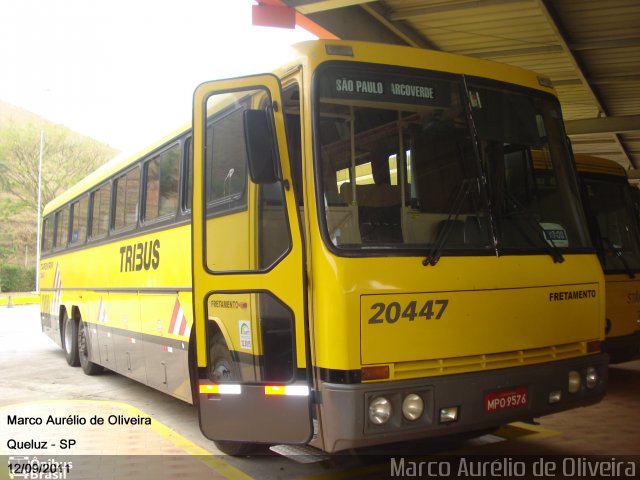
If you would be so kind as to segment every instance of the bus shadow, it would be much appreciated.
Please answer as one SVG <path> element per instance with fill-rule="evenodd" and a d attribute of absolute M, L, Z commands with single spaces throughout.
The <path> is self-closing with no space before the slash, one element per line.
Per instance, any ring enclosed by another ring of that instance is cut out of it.
<path fill-rule="evenodd" d="M 609 375 L 607 391 L 608 395 L 622 396 L 637 399 L 640 403 L 640 360 L 632 361 L 609 366 Z"/>

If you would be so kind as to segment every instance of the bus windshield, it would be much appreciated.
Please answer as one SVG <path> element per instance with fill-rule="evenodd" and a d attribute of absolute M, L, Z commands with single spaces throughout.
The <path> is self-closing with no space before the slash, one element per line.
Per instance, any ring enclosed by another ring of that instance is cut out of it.
<path fill-rule="evenodd" d="M 320 176 L 318 183 L 327 236 L 333 247 L 342 250 L 368 251 L 400 249 L 427 252 L 437 249 L 446 254 L 508 253 L 512 252 L 575 249 L 589 246 L 576 183 L 564 137 L 559 106 L 555 100 L 539 93 L 498 84 L 469 81 L 460 76 L 391 69 L 377 70 L 332 65 L 323 69 L 317 78 L 316 119 L 316 147 Z"/>
<path fill-rule="evenodd" d="M 637 228 L 631 201 L 627 196 L 629 192 L 626 178 L 612 180 L 600 179 L 597 175 L 589 176 L 585 174 L 583 176 L 589 208 L 593 215 L 597 230 L 597 235 L 600 240 L 600 256 L 605 273 L 634 273 L 640 270 L 640 253 Z"/>

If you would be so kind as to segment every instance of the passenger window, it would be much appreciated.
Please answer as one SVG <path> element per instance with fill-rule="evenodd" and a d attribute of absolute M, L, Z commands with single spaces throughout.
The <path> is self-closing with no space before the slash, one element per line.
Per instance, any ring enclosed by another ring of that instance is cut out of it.
<path fill-rule="evenodd" d="M 179 167 L 180 153 L 180 145 L 177 144 L 172 147 L 150 161 L 145 166 L 146 180 L 144 220 L 147 221 L 176 214 L 178 203 Z"/>
<path fill-rule="evenodd" d="M 184 194 L 183 204 L 186 211 L 190 211 L 192 209 L 193 179 L 193 141 L 192 136 L 186 139 L 185 154 L 185 163 L 184 170 L 186 173 L 184 180 L 183 190 Z"/>
<path fill-rule="evenodd" d="M 70 243 L 84 243 L 87 237 L 88 215 L 88 196 L 85 196 L 72 204 L 72 222 Z"/>
<path fill-rule="evenodd" d="M 55 244 L 56 248 L 62 248 L 66 246 L 68 241 L 69 213 L 69 207 L 67 206 L 60 211 L 56 213 L 56 223 L 57 227 L 56 234 L 56 240 Z"/>
<path fill-rule="evenodd" d="M 102 186 L 99 190 L 92 192 L 92 208 L 91 239 L 100 238 L 107 235 L 109 223 L 110 200 L 111 194 L 111 188 L 110 184 Z"/>
<path fill-rule="evenodd" d="M 42 250 L 44 252 L 48 252 L 52 250 L 53 244 L 53 234 L 54 230 L 53 229 L 54 225 L 53 220 L 53 215 L 49 215 L 44 219 L 43 223 Z"/>
<path fill-rule="evenodd" d="M 114 217 L 114 224 L 113 226 L 115 230 L 121 230 L 125 228 L 130 228 L 136 225 L 137 221 L 138 204 L 139 182 L 139 167 L 137 167 L 116 179 L 115 184 L 116 193 Z"/>

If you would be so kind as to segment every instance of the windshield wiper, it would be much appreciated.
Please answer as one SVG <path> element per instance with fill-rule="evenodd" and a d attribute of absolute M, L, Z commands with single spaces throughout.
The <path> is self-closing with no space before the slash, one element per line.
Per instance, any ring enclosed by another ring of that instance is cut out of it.
<path fill-rule="evenodd" d="M 473 154 L 478 177 L 478 190 L 488 216 L 490 233 L 496 257 L 500 256 L 496 226 L 493 210 L 487 194 L 487 183 L 486 174 L 483 170 L 480 152 L 480 140 L 476 123 L 472 111 L 471 93 L 468 86 L 466 76 L 462 74 L 462 80 L 464 88 L 465 102 L 465 114 L 470 131 L 473 144 Z"/>
<path fill-rule="evenodd" d="M 612 243 L 609 239 L 605 237 L 601 237 L 603 244 L 606 244 L 606 248 L 613 253 L 616 258 L 620 259 L 621 262 L 629 278 L 633 279 L 635 278 L 635 274 L 626 260 L 623 249 L 614 247 Z M 604 260 L 602 263 L 604 264 Z"/>
<path fill-rule="evenodd" d="M 435 266 L 441 257 L 443 249 L 450 235 L 454 225 L 459 215 L 463 204 L 471 188 L 471 179 L 463 179 L 458 190 L 453 203 L 448 213 L 447 219 L 444 222 L 444 226 L 439 231 L 432 247 L 425 258 L 422 263 L 425 266 Z"/>
<path fill-rule="evenodd" d="M 534 217 L 532 212 L 528 210 L 515 198 L 505 189 L 502 192 L 505 197 L 515 208 L 513 212 L 506 214 L 509 215 L 520 214 L 526 221 L 526 222 L 537 234 L 542 241 L 549 254 L 555 263 L 560 263 L 564 262 L 564 258 L 558 247 L 550 236 L 546 236 L 546 230 Z"/>

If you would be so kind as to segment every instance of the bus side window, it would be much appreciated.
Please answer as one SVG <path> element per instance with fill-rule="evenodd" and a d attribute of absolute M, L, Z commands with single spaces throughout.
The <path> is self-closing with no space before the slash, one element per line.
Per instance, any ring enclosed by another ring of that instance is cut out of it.
<path fill-rule="evenodd" d="M 177 211 L 178 199 L 180 145 L 176 144 L 169 149 L 165 151 L 145 164 L 145 176 L 146 182 L 144 206 L 144 221 L 148 221 L 175 215 Z"/>
<path fill-rule="evenodd" d="M 105 184 L 91 194 L 91 226 L 90 237 L 93 239 L 101 238 L 107 235 L 108 231 L 111 193 L 111 184 Z"/>
<path fill-rule="evenodd" d="M 69 206 L 63 207 L 63 209 L 56 213 L 56 235 L 55 248 L 58 249 L 66 247 L 68 241 L 69 227 Z"/>
<path fill-rule="evenodd" d="M 43 221 L 42 248 L 42 252 L 51 252 L 53 245 L 53 234 L 54 220 L 52 215 L 48 215 Z"/>
<path fill-rule="evenodd" d="M 190 211 L 192 207 L 193 169 L 193 138 L 190 136 L 185 140 L 184 155 L 182 187 L 183 195 L 182 203 L 184 211 Z"/>
<path fill-rule="evenodd" d="M 71 236 L 70 243 L 83 243 L 86 241 L 88 216 L 88 196 L 86 195 L 72 204 L 71 223 L 72 221 L 71 230 Z"/>
<path fill-rule="evenodd" d="M 114 224 L 112 225 L 115 231 L 133 227 L 137 224 L 138 208 L 139 180 L 139 175 L 140 167 L 136 167 L 115 180 Z"/>

